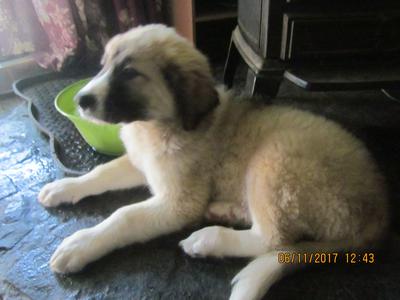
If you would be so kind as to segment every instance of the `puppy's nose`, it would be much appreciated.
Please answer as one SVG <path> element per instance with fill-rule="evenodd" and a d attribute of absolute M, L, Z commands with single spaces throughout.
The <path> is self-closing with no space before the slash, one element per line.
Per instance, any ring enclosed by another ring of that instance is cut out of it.
<path fill-rule="evenodd" d="M 78 103 L 78 104 L 81 108 L 86 109 L 94 106 L 96 102 L 96 97 L 93 95 L 88 94 L 86 95 L 82 95 L 77 99 Z"/>

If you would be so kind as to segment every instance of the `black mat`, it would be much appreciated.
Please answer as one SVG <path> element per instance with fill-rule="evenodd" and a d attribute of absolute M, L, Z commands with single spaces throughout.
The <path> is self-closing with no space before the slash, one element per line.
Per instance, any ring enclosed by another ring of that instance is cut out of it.
<path fill-rule="evenodd" d="M 68 276 L 55 275 L 49 270 L 48 262 L 52 254 L 63 239 L 77 230 L 97 224 L 121 206 L 149 198 L 149 193 L 141 189 L 119 192 L 113 192 L 91 197 L 73 206 L 66 206 L 45 210 L 36 200 L 38 192 L 45 183 L 52 181 L 59 175 L 49 155 L 48 145 L 34 129 L 25 108 L 21 106 L 0 119 L 0 225 L 0 299 L 176 299 L 211 300 L 228 299 L 230 291 L 230 281 L 237 272 L 246 265 L 247 260 L 237 259 L 190 259 L 177 246 L 178 242 L 203 225 L 157 239 L 149 243 L 132 245 L 119 250 L 91 264 L 80 273 Z M 380 299 L 400 299 L 400 238 L 395 234 L 384 250 L 376 253 L 376 263 L 367 265 L 362 263 L 316 265 L 287 277 L 275 284 L 263 299 L 359 300 Z M 290 100 L 276 99 L 278 103 L 290 103 L 369 130 L 365 140 L 378 159 L 379 164 L 387 173 L 394 202 L 400 203 L 399 131 L 388 128 L 399 124 L 400 107 L 395 101 L 384 101 L 383 96 L 377 93 L 364 93 L 308 94 L 302 101 L 296 90 L 290 93 L 290 88 L 283 86 L 282 93 Z M 25 86 L 23 93 L 35 87 Z M 395 221 L 400 220 L 400 215 L 396 213 Z M 32 115 L 39 113 L 31 107 Z M 78 76 L 69 80 L 79 80 Z M 394 206 L 392 211 L 400 211 Z"/>
<path fill-rule="evenodd" d="M 247 259 L 191 259 L 178 248 L 178 243 L 192 232 L 204 226 L 200 225 L 175 234 L 164 236 L 144 244 L 135 244 L 116 251 L 89 265 L 80 273 L 66 276 L 54 275 L 49 268 L 48 262 L 52 254 L 63 239 L 77 230 L 97 224 L 121 206 L 142 201 L 151 196 L 143 189 L 107 193 L 86 199 L 73 206 L 45 209 L 37 201 L 37 195 L 42 186 L 60 175 L 49 154 L 47 142 L 43 140 L 33 126 L 25 106 L 21 106 L 0 119 L 0 299 L 49 299 L 102 300 L 106 299 L 181 300 L 223 300 L 229 297 L 231 280 L 247 263 Z M 377 252 L 375 264 L 325 264 L 315 265 L 285 278 L 273 286 L 264 300 L 291 300 L 295 299 L 320 300 L 400 300 L 400 237 L 395 235 L 384 252 Z M 393 160 L 388 155 L 385 159 L 393 164 Z"/>
<path fill-rule="evenodd" d="M 54 105 L 54 100 L 57 94 L 65 87 L 81 79 L 90 76 L 87 74 L 63 74 L 49 73 L 43 75 L 22 79 L 14 83 L 14 92 L 22 98 L 28 101 L 30 115 L 39 129 L 49 137 L 50 142 L 51 152 L 63 171 L 68 174 L 75 175 L 80 175 L 86 173 L 92 169 L 97 165 L 111 160 L 113 157 L 96 152 L 93 148 L 86 143 L 72 123 L 66 118 L 57 112 Z"/>

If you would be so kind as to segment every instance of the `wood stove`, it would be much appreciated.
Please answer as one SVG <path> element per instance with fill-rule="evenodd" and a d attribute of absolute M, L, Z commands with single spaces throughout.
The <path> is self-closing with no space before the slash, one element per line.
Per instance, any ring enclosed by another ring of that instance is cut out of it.
<path fill-rule="evenodd" d="M 246 84 L 246 91 L 250 94 L 259 91 L 274 96 L 277 92 L 283 76 L 303 88 L 311 90 L 330 90 L 398 87 L 400 82 L 400 1 L 396 0 L 346 0 L 327 1 L 301 0 L 239 0 L 238 11 L 238 25 L 232 35 L 230 47 L 225 69 L 224 80 L 228 86 L 232 85 L 233 79 L 238 62 L 242 58 L 249 67 Z"/>

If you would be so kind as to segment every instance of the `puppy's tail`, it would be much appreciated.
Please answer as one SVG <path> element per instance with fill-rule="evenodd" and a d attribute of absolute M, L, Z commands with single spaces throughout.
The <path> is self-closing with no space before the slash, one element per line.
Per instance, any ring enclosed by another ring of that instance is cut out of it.
<path fill-rule="evenodd" d="M 236 275 L 232 281 L 233 288 L 231 293 L 230 300 L 254 300 L 261 299 L 273 284 L 285 276 L 305 266 L 304 262 L 299 263 L 297 254 L 300 253 L 300 258 L 309 258 L 312 253 L 332 253 L 346 249 L 354 248 L 354 243 L 348 242 L 304 242 L 278 250 L 272 251 L 258 257 L 249 264 Z M 284 257 L 285 253 L 289 253 L 289 261 L 285 261 Z M 296 253 L 292 261 L 292 253 Z"/>

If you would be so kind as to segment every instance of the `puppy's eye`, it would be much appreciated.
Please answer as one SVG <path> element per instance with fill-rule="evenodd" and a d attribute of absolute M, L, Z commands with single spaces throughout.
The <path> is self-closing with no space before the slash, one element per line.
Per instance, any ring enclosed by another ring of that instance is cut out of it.
<path fill-rule="evenodd" d="M 129 67 L 125 67 L 121 72 L 120 74 L 121 78 L 126 80 L 133 79 L 140 75 L 140 74 L 136 69 Z"/>

